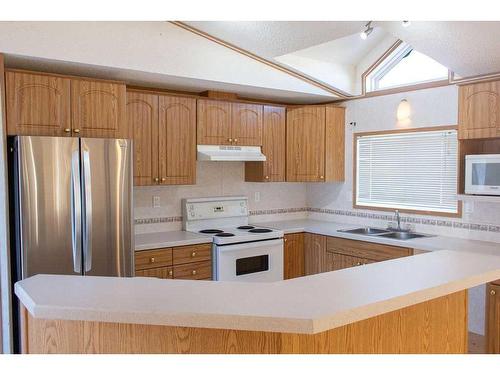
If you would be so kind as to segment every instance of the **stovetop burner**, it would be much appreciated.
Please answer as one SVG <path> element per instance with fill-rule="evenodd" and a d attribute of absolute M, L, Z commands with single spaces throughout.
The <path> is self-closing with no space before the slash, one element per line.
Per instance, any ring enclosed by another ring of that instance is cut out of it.
<path fill-rule="evenodd" d="M 215 229 L 203 229 L 205 230 L 200 230 L 199 233 L 208 234 L 214 234 L 223 233 L 223 230 Z"/>
<path fill-rule="evenodd" d="M 237 229 L 244 230 L 248 230 L 253 229 L 256 227 L 249 225 L 245 225 L 237 227 Z"/>
<path fill-rule="evenodd" d="M 249 230 L 249 232 L 254 233 L 268 233 L 273 231 L 271 229 L 261 228 L 257 228 Z"/>
<path fill-rule="evenodd" d="M 215 234 L 216 237 L 231 237 L 236 236 L 232 233 L 223 232 L 221 233 Z"/>

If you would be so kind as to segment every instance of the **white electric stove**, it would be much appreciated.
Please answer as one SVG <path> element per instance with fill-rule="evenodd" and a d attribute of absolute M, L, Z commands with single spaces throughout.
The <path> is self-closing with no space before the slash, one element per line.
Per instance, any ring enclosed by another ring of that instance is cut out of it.
<path fill-rule="evenodd" d="M 249 225 L 248 198 L 240 196 L 234 197 L 220 197 L 184 199 L 182 203 L 183 209 L 183 228 L 188 231 L 203 234 L 212 237 L 213 261 L 213 280 L 232 281 L 277 281 L 283 279 L 283 231 Z"/>

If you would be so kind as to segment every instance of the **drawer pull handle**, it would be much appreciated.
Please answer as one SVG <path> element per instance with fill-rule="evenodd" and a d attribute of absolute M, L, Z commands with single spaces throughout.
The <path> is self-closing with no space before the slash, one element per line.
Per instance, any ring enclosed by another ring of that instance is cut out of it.
<path fill-rule="evenodd" d="M 196 256 L 196 252 L 192 252 L 191 255 L 191 257 L 195 257 Z"/>
<path fill-rule="evenodd" d="M 197 273 L 196 269 L 195 271 L 194 269 L 192 272 L 192 275 L 196 275 Z"/>
<path fill-rule="evenodd" d="M 496 291 L 495 290 L 491 290 L 490 293 L 490 295 L 494 296 L 495 294 L 496 296 Z"/>
<path fill-rule="evenodd" d="M 68 133 L 72 131 L 71 130 L 70 128 L 66 128 L 65 127 L 64 132 Z"/>
<path fill-rule="evenodd" d="M 155 262 L 155 258 L 153 257 L 150 258 L 150 263 L 154 263 Z"/>
<path fill-rule="evenodd" d="M 168 275 L 171 276 L 173 275 L 173 271 L 171 269 L 169 272 L 168 270 Z"/>
<path fill-rule="evenodd" d="M 154 182 L 159 182 L 159 178 L 157 177 L 155 177 L 154 180 Z"/>
<path fill-rule="evenodd" d="M 76 133 L 80 133 L 80 129 L 74 129 L 73 132 Z"/>

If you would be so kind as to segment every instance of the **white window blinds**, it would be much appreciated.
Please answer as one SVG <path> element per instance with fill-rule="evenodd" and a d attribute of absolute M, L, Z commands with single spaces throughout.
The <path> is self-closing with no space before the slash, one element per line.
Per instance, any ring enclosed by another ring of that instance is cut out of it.
<path fill-rule="evenodd" d="M 361 136 L 357 138 L 356 204 L 363 206 L 453 213 L 457 213 L 457 130 L 438 130 Z"/>

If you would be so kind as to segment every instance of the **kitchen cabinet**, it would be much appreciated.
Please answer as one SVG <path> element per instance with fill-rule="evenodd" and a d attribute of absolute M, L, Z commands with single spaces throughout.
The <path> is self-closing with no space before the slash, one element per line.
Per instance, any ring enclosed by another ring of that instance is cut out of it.
<path fill-rule="evenodd" d="M 327 252 L 336 253 L 359 258 L 370 259 L 374 261 L 383 261 L 412 255 L 412 249 L 404 247 L 394 246 L 375 243 L 334 237 L 328 237 L 326 247 Z"/>
<path fill-rule="evenodd" d="M 486 297 L 486 331 L 487 353 L 500 354 L 500 280 L 495 281 L 497 282 L 487 284 Z"/>
<path fill-rule="evenodd" d="M 117 82 L 83 79 L 73 77 L 27 71 L 9 70 L 6 74 L 7 112 L 7 131 L 9 135 L 58 136 L 66 136 L 112 138 L 129 138 L 125 109 L 126 93 L 125 84 Z"/>
<path fill-rule="evenodd" d="M 16 71 L 5 71 L 6 93 L 7 135 L 63 136 L 71 136 L 70 98 L 70 88 L 71 80 L 60 76 L 47 75 Z"/>
<path fill-rule="evenodd" d="M 334 253 L 327 251 L 325 258 L 325 262 L 323 272 L 335 271 L 342 269 L 347 268 L 364 265 L 375 262 L 375 261 L 369 259 L 351 256 L 346 256 L 348 255 Z"/>
<path fill-rule="evenodd" d="M 179 246 L 178 247 L 139 251 L 135 252 L 135 276 L 144 277 L 154 277 L 168 279 L 212 280 L 212 274 L 211 243 L 210 244 Z"/>
<path fill-rule="evenodd" d="M 271 106 L 264 105 L 263 110 L 262 145 L 262 152 L 266 157 L 266 161 L 262 162 L 245 162 L 245 181 L 252 182 L 284 182 L 286 175 L 285 165 L 286 155 L 286 111 L 285 107 Z"/>
<path fill-rule="evenodd" d="M 286 180 L 293 182 L 311 182 L 344 181 L 344 136 L 345 109 L 341 107 L 325 106 L 305 106 L 297 108 L 291 108 L 287 110 L 286 132 Z"/>
<path fill-rule="evenodd" d="M 326 236 L 309 233 L 306 233 L 304 237 L 304 269 L 305 275 L 310 275 L 319 273 L 323 272 L 325 260 L 326 252 Z"/>
<path fill-rule="evenodd" d="M 492 81 L 459 86 L 459 126 L 458 135 L 459 139 L 469 139 L 492 138 L 500 137 L 500 81 Z"/>
<path fill-rule="evenodd" d="M 261 146 L 262 144 L 263 105 L 259 105 L 242 103 L 233 103 L 222 101 L 199 99 L 197 105 L 197 143 L 207 145 Z"/>
<path fill-rule="evenodd" d="M 127 94 L 127 120 L 134 142 L 134 185 L 147 185 L 196 184 L 196 100 L 188 97 L 179 97 L 129 90 Z"/>
<path fill-rule="evenodd" d="M 72 125 L 73 133 L 77 133 L 82 137 L 107 138 L 130 138 L 126 118 L 126 89 L 125 84 L 81 79 L 71 79 L 71 107 Z"/>
<path fill-rule="evenodd" d="M 284 237 L 284 279 L 289 279 L 304 276 L 305 274 L 304 264 L 305 260 L 304 251 L 304 233 L 295 233 L 293 234 L 286 234 Z"/>

